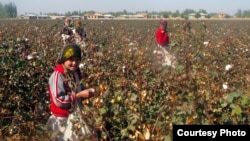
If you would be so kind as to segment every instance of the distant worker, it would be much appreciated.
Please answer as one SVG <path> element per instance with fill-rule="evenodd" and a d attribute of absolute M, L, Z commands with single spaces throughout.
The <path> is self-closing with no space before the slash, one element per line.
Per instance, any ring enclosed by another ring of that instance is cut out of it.
<path fill-rule="evenodd" d="M 63 41 L 63 45 L 65 46 L 69 44 L 72 44 L 73 43 L 73 39 L 72 34 L 73 36 L 73 30 L 72 32 L 73 28 L 72 21 L 70 18 L 65 18 L 64 21 L 64 23 L 62 31 L 60 33 Z"/>
<path fill-rule="evenodd" d="M 155 36 L 157 44 L 157 48 L 158 49 L 154 50 L 154 54 L 156 54 L 156 58 L 159 63 L 163 65 L 161 66 L 170 66 L 174 68 L 176 67 L 176 61 L 175 57 L 171 54 L 170 55 L 169 48 L 169 35 L 167 29 L 167 21 L 162 19 L 160 19 L 159 26 L 157 30 L 156 31 Z"/>
<path fill-rule="evenodd" d="M 183 20 L 182 27 L 183 31 L 186 32 L 190 32 L 191 30 L 191 22 L 187 20 L 185 20 L 184 22 Z"/>
<path fill-rule="evenodd" d="M 206 22 L 204 21 L 202 21 L 202 26 L 203 30 L 207 31 L 205 30 L 207 30 Z"/>
<path fill-rule="evenodd" d="M 86 45 L 87 35 L 82 25 L 82 22 L 80 20 L 76 20 L 75 19 L 73 32 L 74 38 L 75 43 L 81 47 L 87 46 Z"/>
<path fill-rule="evenodd" d="M 167 21 L 162 19 L 161 19 L 159 23 L 159 27 L 156 32 L 155 35 L 158 46 L 160 46 L 164 48 L 168 51 L 169 49 L 168 44 L 169 46 L 169 35 L 167 29 Z"/>

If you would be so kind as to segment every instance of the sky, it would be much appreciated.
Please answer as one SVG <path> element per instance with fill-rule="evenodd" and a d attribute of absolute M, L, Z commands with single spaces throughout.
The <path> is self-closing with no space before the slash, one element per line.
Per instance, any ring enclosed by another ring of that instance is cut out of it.
<path fill-rule="evenodd" d="M 115 12 L 127 10 L 125 11 L 130 12 L 140 12 L 144 11 L 153 12 L 169 11 L 174 12 L 178 9 L 180 13 L 187 9 L 192 9 L 198 11 L 201 9 L 205 10 L 209 13 L 213 13 L 224 12 L 230 15 L 234 15 L 238 10 L 250 10 L 250 0 L 67 0 L 69 1 L 63 0 L 1 0 L 0 3 L 7 4 L 11 2 L 15 4 L 17 8 L 18 15 L 29 13 L 41 14 L 48 13 L 57 13 L 64 14 L 70 11 L 82 11 L 80 12 L 88 11 L 92 11 L 104 13 L 107 12 Z"/>

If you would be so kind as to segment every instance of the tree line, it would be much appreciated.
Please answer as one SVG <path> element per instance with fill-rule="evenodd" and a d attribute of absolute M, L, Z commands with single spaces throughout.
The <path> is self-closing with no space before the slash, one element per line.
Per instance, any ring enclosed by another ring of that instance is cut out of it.
<path fill-rule="evenodd" d="M 206 10 L 202 9 L 196 11 L 192 9 L 186 9 L 182 12 L 181 12 L 178 10 L 174 11 L 176 12 L 166 11 L 159 12 L 151 11 L 153 12 L 143 11 L 139 11 L 142 12 L 146 13 L 150 16 L 155 15 L 161 15 L 165 18 L 172 17 L 178 17 L 187 18 L 188 15 L 192 13 L 195 13 L 195 17 L 198 18 L 202 15 L 199 14 L 204 13 L 202 14 L 207 14 L 207 18 L 213 17 L 213 16 L 217 14 L 218 13 L 208 13 Z M 18 14 L 17 12 L 17 8 L 15 4 L 15 3 L 10 2 L 6 4 L 2 4 L 0 1 L 0 18 L 16 18 Z M 52 15 L 62 15 L 66 16 L 79 15 L 83 15 L 87 13 L 95 13 L 95 11 L 83 11 L 85 12 L 79 11 L 69 11 L 63 14 L 55 13 L 45 13 L 43 14 Z M 250 18 L 250 10 L 243 10 L 239 9 L 233 16 L 237 17 L 238 18 Z M 123 10 L 124 11 L 113 12 L 109 12 L 106 14 L 110 14 L 114 16 L 119 16 L 125 14 L 134 14 L 134 13 Z M 231 17 L 230 15 L 226 15 L 226 17 L 230 18 Z M 138 13 L 140 12 L 135 12 Z"/>
<path fill-rule="evenodd" d="M 6 4 L 2 4 L 0 1 L 0 18 L 16 18 L 17 16 L 17 8 L 15 4 L 11 2 Z"/>
<path fill-rule="evenodd" d="M 202 9 L 196 11 L 192 9 L 185 9 L 185 10 L 181 12 L 178 10 L 174 11 L 176 12 L 168 11 L 163 11 L 159 12 L 151 11 L 152 12 L 146 11 L 140 11 L 133 13 L 135 12 L 129 12 L 126 10 L 114 12 L 108 12 L 104 14 L 110 14 L 116 17 L 120 16 L 121 15 L 132 15 L 136 13 L 146 13 L 149 15 L 149 19 L 151 17 L 153 17 L 156 15 L 160 15 L 164 17 L 165 18 L 174 17 L 172 18 L 180 17 L 185 19 L 189 17 L 187 16 L 192 13 L 194 13 L 196 18 L 200 18 L 202 13 L 205 14 L 206 14 L 206 18 L 217 17 L 215 16 L 219 13 L 208 13 L 206 10 Z M 91 11 L 68 11 L 63 14 L 57 13 L 39 13 L 41 14 L 63 16 L 70 16 L 77 15 L 81 16 L 87 14 L 92 14 L 97 13 L 93 10 Z M 250 18 L 250 10 L 238 10 L 234 15 L 230 15 L 226 14 L 225 17 L 228 18 L 234 17 L 239 18 Z"/>

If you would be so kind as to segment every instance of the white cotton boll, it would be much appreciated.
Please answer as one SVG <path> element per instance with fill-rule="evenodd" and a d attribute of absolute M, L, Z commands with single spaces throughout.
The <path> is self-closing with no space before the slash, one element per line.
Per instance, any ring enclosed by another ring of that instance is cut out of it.
<path fill-rule="evenodd" d="M 133 52 L 139 49 L 136 47 L 131 47 L 129 50 L 129 52 L 132 52 L 133 50 Z M 130 46 L 131 46 L 131 45 L 130 44 Z"/>
<path fill-rule="evenodd" d="M 104 100 L 102 99 L 100 99 L 100 103 L 104 103 Z"/>
<path fill-rule="evenodd" d="M 227 71 L 233 68 L 233 65 L 229 64 L 225 66 L 225 70 Z"/>
<path fill-rule="evenodd" d="M 68 35 L 62 34 L 61 36 L 63 40 L 67 40 L 70 36 Z"/>
<path fill-rule="evenodd" d="M 132 42 L 128 44 L 130 45 L 128 46 L 133 46 L 135 44 Z"/>
<path fill-rule="evenodd" d="M 126 66 L 124 64 L 122 67 L 122 71 L 124 74 Z"/>
<path fill-rule="evenodd" d="M 43 51 L 44 56 L 46 56 L 46 50 Z"/>
<path fill-rule="evenodd" d="M 202 44 L 207 45 L 209 44 L 209 42 L 205 42 Z"/>
<path fill-rule="evenodd" d="M 64 41 L 65 39 L 65 35 L 63 33 L 61 36 Z"/>
<path fill-rule="evenodd" d="M 73 34 L 76 34 L 76 29 L 74 29 L 72 30 Z"/>
<path fill-rule="evenodd" d="M 79 68 L 84 68 L 84 64 L 81 63 L 79 66 Z"/>
<path fill-rule="evenodd" d="M 29 60 L 33 59 L 33 56 L 32 55 L 28 55 L 27 58 Z"/>
<path fill-rule="evenodd" d="M 226 84 L 224 84 L 222 85 L 223 89 L 227 90 L 228 89 L 228 85 Z"/>

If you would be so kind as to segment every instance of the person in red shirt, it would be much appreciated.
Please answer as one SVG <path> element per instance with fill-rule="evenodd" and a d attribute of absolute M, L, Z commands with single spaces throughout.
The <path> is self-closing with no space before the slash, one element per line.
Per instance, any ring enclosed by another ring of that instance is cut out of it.
<path fill-rule="evenodd" d="M 155 35 L 158 46 L 165 48 L 168 52 L 169 48 L 168 49 L 169 42 L 169 37 L 167 29 L 167 21 L 162 19 L 160 19 L 159 26 L 159 27 L 156 32 Z"/>
<path fill-rule="evenodd" d="M 157 44 L 157 48 L 154 52 L 159 63 L 163 65 L 161 66 L 170 66 L 174 68 L 176 67 L 176 62 L 177 64 L 175 57 L 170 53 L 169 46 L 169 35 L 167 29 L 167 21 L 160 18 L 159 27 L 156 32 L 155 35 L 156 40 Z"/>

